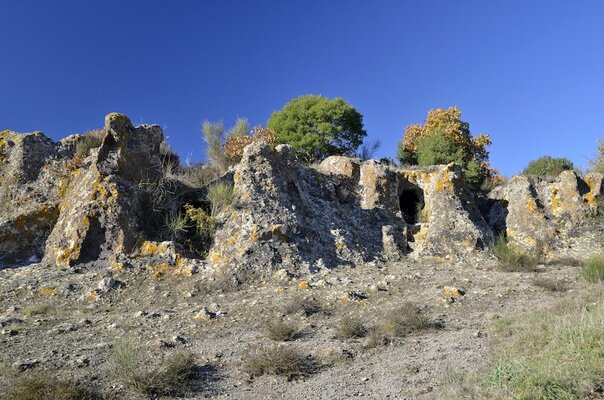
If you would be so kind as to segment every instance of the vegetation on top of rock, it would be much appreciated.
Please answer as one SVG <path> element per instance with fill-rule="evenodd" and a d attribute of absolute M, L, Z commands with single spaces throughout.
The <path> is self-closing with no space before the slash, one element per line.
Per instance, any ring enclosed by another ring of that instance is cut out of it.
<path fill-rule="evenodd" d="M 591 171 L 594 172 L 604 173 L 604 139 L 600 139 L 599 142 L 598 151 L 597 155 L 594 159 L 590 160 L 590 163 Z"/>
<path fill-rule="evenodd" d="M 558 176 L 561 172 L 574 169 L 573 163 L 569 160 L 565 158 L 554 158 L 550 156 L 543 156 L 530 162 L 524 170 L 522 174 L 529 175 L 535 175 L 554 178 Z"/>
<path fill-rule="evenodd" d="M 284 106 L 282 110 L 273 112 L 266 126 L 275 132 L 277 142 L 292 146 L 300 158 L 306 162 L 320 161 L 331 155 L 354 155 L 367 134 L 363 127 L 363 118 L 360 112 L 350 105 L 342 98 L 329 99 L 323 96 L 311 95 L 305 95 L 292 100 Z"/>
<path fill-rule="evenodd" d="M 243 151 L 247 145 L 261 141 L 270 144 L 274 144 L 276 139 L 275 133 L 271 130 L 258 125 L 249 132 L 239 133 L 231 135 L 227 138 L 224 144 L 224 153 L 230 163 L 238 163 L 241 159 L 243 155 Z"/>
<path fill-rule="evenodd" d="M 424 124 L 414 124 L 406 127 L 403 137 L 398 146 L 397 157 L 401 163 L 409 165 L 431 165 L 455 162 L 462 166 L 467 176 L 467 180 L 474 189 L 479 189 L 485 180 L 497 179 L 497 171 L 490 168 L 488 147 L 491 143 L 490 136 L 481 134 L 473 138 L 470 132 L 469 123 L 461 120 L 461 111 L 457 106 L 445 109 L 434 109 L 429 111 Z"/>
<path fill-rule="evenodd" d="M 105 129 L 96 129 L 88 132 L 81 136 L 78 140 L 75 147 L 75 156 L 86 157 L 89 153 L 91 149 L 100 147 L 102 143 L 105 133 Z"/>

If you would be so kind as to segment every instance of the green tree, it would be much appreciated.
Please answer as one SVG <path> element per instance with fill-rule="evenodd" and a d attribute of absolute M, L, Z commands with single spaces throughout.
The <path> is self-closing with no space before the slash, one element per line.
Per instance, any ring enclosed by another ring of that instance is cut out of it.
<path fill-rule="evenodd" d="M 556 177 L 562 172 L 568 170 L 573 170 L 574 166 L 572 162 L 565 158 L 554 158 L 550 156 L 544 156 L 530 162 L 523 172 L 524 175 L 536 175 L 550 177 Z"/>
<path fill-rule="evenodd" d="M 423 136 L 416 141 L 416 151 L 413 156 L 416 157 L 416 165 L 423 166 L 446 164 L 453 162 L 458 164 L 463 167 L 465 180 L 473 189 L 478 190 L 486 179 L 484 172 L 480 165 L 475 158 L 466 159 L 463 148 L 459 144 L 455 142 L 441 129 L 437 129 L 430 134 Z"/>
<path fill-rule="evenodd" d="M 291 145 L 302 159 L 308 162 L 319 161 L 331 155 L 354 155 L 367 133 L 363 128 L 362 115 L 353 107 L 341 98 L 329 99 L 323 96 L 311 95 L 305 95 L 292 100 L 284 106 L 282 110 L 274 112 L 267 123 L 267 127 L 275 132 L 277 142 Z"/>

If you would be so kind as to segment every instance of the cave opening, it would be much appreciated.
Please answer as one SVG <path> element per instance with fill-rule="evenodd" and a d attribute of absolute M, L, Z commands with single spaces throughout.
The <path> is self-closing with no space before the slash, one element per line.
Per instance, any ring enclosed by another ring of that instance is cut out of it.
<path fill-rule="evenodd" d="M 421 221 L 421 212 L 424 206 L 424 198 L 423 191 L 418 187 L 402 190 L 399 196 L 399 206 L 406 224 L 416 224 Z"/>

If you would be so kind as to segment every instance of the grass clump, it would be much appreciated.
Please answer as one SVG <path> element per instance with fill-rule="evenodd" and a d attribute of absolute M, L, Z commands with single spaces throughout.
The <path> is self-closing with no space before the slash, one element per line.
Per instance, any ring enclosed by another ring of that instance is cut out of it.
<path fill-rule="evenodd" d="M 242 369 L 246 373 L 251 377 L 265 375 L 273 375 L 284 376 L 291 378 L 308 375 L 312 373 L 315 368 L 314 363 L 312 358 L 303 354 L 298 350 L 293 347 L 274 345 L 272 346 L 261 346 L 248 348 L 244 355 Z"/>
<path fill-rule="evenodd" d="M 581 273 L 583 278 L 587 281 L 593 283 L 601 281 L 604 281 L 604 254 L 596 255 L 589 258 L 582 263 L 581 268 L 582 272 Z"/>
<path fill-rule="evenodd" d="M 80 137 L 75 147 L 75 156 L 82 157 L 86 157 L 89 153 L 91 149 L 100 147 L 102 143 L 105 132 L 104 128 L 96 130 L 90 131 Z"/>
<path fill-rule="evenodd" d="M 129 390 L 153 398 L 161 396 L 181 396 L 190 391 L 196 368 L 195 360 L 192 354 L 186 353 L 175 353 L 163 363 L 161 368 L 147 369 L 138 349 L 131 341 L 123 341 L 115 344 L 113 355 L 109 363 L 109 371 L 111 376 L 122 383 Z"/>
<path fill-rule="evenodd" d="M 300 330 L 297 324 L 291 322 L 275 321 L 268 324 L 266 331 L 266 337 L 272 340 L 277 341 L 290 341 L 296 338 L 300 334 Z"/>
<path fill-rule="evenodd" d="M 290 315 L 300 313 L 307 317 L 318 313 L 322 311 L 322 306 L 319 301 L 312 297 L 295 296 L 285 303 L 283 307 L 283 313 L 286 315 Z"/>
<path fill-rule="evenodd" d="M 414 332 L 422 331 L 441 327 L 440 323 L 432 320 L 416 305 L 410 302 L 405 302 L 401 307 L 388 313 L 381 323 L 373 327 L 369 332 L 368 336 L 367 347 L 375 347 L 381 345 L 387 344 L 393 341 L 397 338 L 403 337 Z"/>
<path fill-rule="evenodd" d="M 486 375 L 486 385 L 505 394 L 507 398 L 544 400 L 549 399 L 576 399 L 597 398 L 596 394 L 601 393 L 604 388 L 604 300 L 601 293 L 574 300 L 568 300 L 553 309 L 530 314 L 513 319 L 496 330 L 497 337 L 500 341 L 496 355 L 489 371 Z"/>
<path fill-rule="evenodd" d="M 2 394 L 7 396 L 6 399 L 17 400 L 101 400 L 105 398 L 97 389 L 79 382 L 68 381 L 42 374 L 36 374 L 17 378 Z"/>
<path fill-rule="evenodd" d="M 498 269 L 509 272 L 531 272 L 535 271 L 540 262 L 539 257 L 533 256 L 526 253 L 523 250 L 512 244 L 508 243 L 503 235 L 502 235 L 497 238 L 495 242 L 491 247 L 492 254 L 499 260 Z"/>
<path fill-rule="evenodd" d="M 363 322 L 361 318 L 353 316 L 344 316 L 339 322 L 337 327 L 336 336 L 341 339 L 345 339 L 362 338 L 369 332 L 366 326 Z"/>
<path fill-rule="evenodd" d="M 548 278 L 541 278 L 541 277 L 534 280 L 533 283 L 535 286 L 543 288 L 552 292 L 563 292 L 568 290 L 568 286 L 566 282 L 559 280 Z"/>
<path fill-rule="evenodd" d="M 27 316 L 46 315 L 47 314 L 54 310 L 53 306 L 49 304 L 37 304 L 29 306 L 28 306 L 24 308 L 23 313 L 26 317 Z"/>
<path fill-rule="evenodd" d="M 229 206 L 232 202 L 234 198 L 234 190 L 232 185 L 224 182 L 218 182 L 208 186 L 207 191 L 207 198 L 211 204 L 211 215 L 216 216 L 220 212 Z"/>

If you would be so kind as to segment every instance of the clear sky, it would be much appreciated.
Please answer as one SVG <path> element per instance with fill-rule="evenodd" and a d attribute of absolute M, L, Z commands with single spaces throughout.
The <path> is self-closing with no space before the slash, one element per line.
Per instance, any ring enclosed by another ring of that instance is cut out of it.
<path fill-rule="evenodd" d="M 136 123 L 154 123 L 163 127 L 177 153 L 198 160 L 204 156 L 199 130 L 202 120 L 223 120 L 228 127 L 239 116 L 248 118 L 252 124 L 265 124 L 272 111 L 279 109 L 289 100 L 305 93 L 344 98 L 362 113 L 370 141 L 378 137 L 383 144 L 377 156 L 394 156 L 405 125 L 423 121 L 428 109 L 459 105 L 474 134 L 482 132 L 492 135 L 491 162 L 507 176 L 518 172 L 532 159 L 542 155 L 565 156 L 582 167 L 595 152 L 597 139 L 604 137 L 604 1 L 448 0 L 382 1 L 330 0 L 234 1 L 150 1 L 52 1 L 0 0 L 0 128 L 24 132 L 40 130 L 55 139 L 101 126 L 105 114 L 114 111 L 125 113 Z"/>

